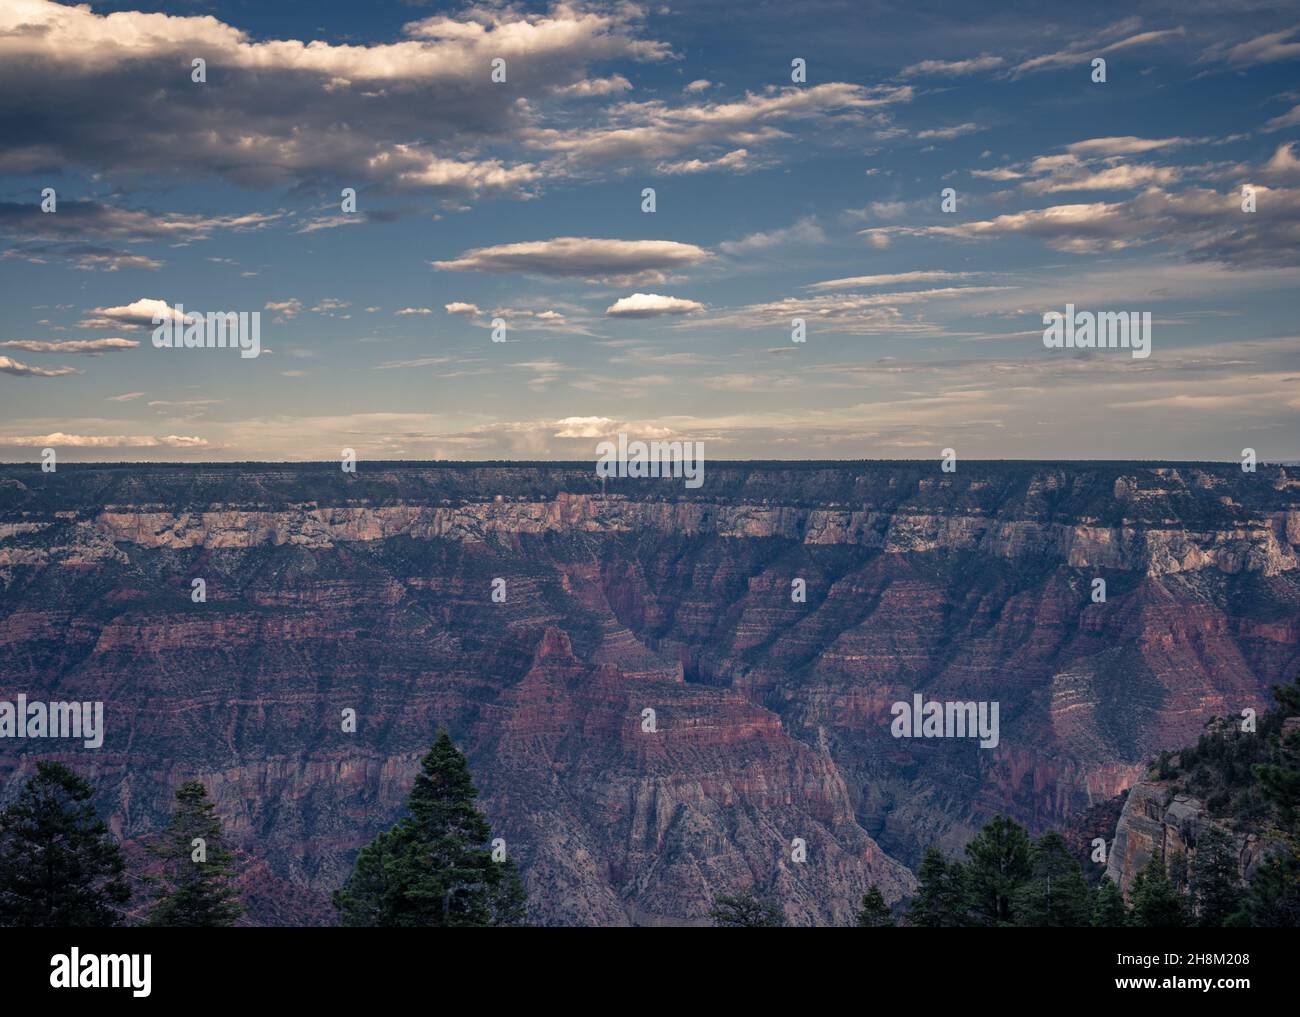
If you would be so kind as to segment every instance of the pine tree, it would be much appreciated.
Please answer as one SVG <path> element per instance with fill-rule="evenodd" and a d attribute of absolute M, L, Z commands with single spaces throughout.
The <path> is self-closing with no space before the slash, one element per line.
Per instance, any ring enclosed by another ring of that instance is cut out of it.
<path fill-rule="evenodd" d="M 1009 924 L 1012 919 L 1012 902 L 1015 894 L 1031 874 L 1030 855 L 1031 844 L 1026 830 L 1009 818 L 997 816 L 987 824 L 966 847 L 967 862 L 965 871 L 966 905 L 972 923 L 981 926 L 996 926 Z"/>
<path fill-rule="evenodd" d="M 14 803 L 0 812 L 0 927 L 110 927 L 122 924 L 122 908 L 130 898 L 121 851 L 93 807 L 93 787 L 64 764 L 42 761 Z"/>
<path fill-rule="evenodd" d="M 1274 762 L 1253 767 L 1264 797 L 1273 810 L 1277 842 L 1270 854 L 1259 863 L 1252 877 L 1246 903 L 1231 919 L 1232 924 L 1247 924 L 1258 927 L 1300 927 L 1300 727 L 1293 726 L 1289 732 L 1285 723 L 1276 745 Z M 1272 689 L 1283 719 L 1300 715 L 1300 683 Z"/>
<path fill-rule="evenodd" d="M 1111 879 L 1104 876 L 1095 893 L 1092 912 L 1092 926 L 1099 928 L 1121 928 L 1130 925 L 1129 911 L 1121 892 Z"/>
<path fill-rule="evenodd" d="M 716 897 L 709 916 L 715 927 L 780 927 L 785 925 L 784 916 L 780 909 L 773 903 L 754 897 L 748 889 L 736 895 L 720 895 Z"/>
<path fill-rule="evenodd" d="M 333 898 L 343 926 L 453 927 L 515 925 L 524 921 L 524 893 L 516 866 L 509 860 L 496 861 L 487 845 L 492 830 L 475 803 L 477 795 L 466 760 L 443 729 L 431 751 L 424 757 L 407 804 L 407 814 L 391 829 L 380 834 L 359 853 L 352 875 Z"/>
<path fill-rule="evenodd" d="M 856 923 L 858 927 L 892 927 L 896 924 L 893 918 L 891 909 L 885 901 L 878 885 L 873 882 L 864 896 Z"/>
<path fill-rule="evenodd" d="M 157 879 L 160 890 L 150 909 L 146 925 L 168 927 L 230 927 L 244 911 L 232 882 L 232 855 L 225 847 L 219 818 L 203 784 L 198 781 L 186 781 L 175 793 L 177 805 L 159 844 L 151 846 L 152 853 L 163 861 L 162 873 Z"/>
<path fill-rule="evenodd" d="M 1183 927 L 1187 924 L 1183 899 L 1170 881 L 1163 858 L 1157 852 L 1134 880 L 1131 896 L 1132 901 L 1131 924 L 1137 927 L 1158 928 L 1174 928 Z"/>
<path fill-rule="evenodd" d="M 1174 850 L 1170 856 L 1167 868 L 1170 881 L 1176 891 L 1182 894 L 1188 893 L 1189 887 L 1189 872 L 1186 854 L 1182 851 Z"/>
<path fill-rule="evenodd" d="M 1070 851 L 1064 839 L 1057 832 L 1048 832 L 1032 846 L 1030 878 L 1014 892 L 1012 898 L 1012 911 L 1016 925 L 1031 927 L 1083 927 L 1091 924 L 1091 911 L 1088 887 L 1079 864 Z"/>
<path fill-rule="evenodd" d="M 1219 927 L 1242 905 L 1243 891 L 1239 876 L 1237 855 L 1232 839 L 1217 826 L 1208 826 L 1198 839 L 1192 866 L 1190 888 L 1197 924 L 1203 927 Z"/>
<path fill-rule="evenodd" d="M 954 927 L 965 925 L 964 904 L 964 866 L 958 862 L 948 863 L 938 847 L 932 846 L 926 850 L 919 868 L 917 893 L 912 900 L 908 913 L 910 924 L 919 927 Z"/>
<path fill-rule="evenodd" d="M 1300 928 L 1300 853 L 1292 846 L 1287 849 L 1271 854 L 1261 861 L 1252 877 L 1248 896 L 1244 906 L 1225 923 L 1235 926 L 1286 928 Z"/>

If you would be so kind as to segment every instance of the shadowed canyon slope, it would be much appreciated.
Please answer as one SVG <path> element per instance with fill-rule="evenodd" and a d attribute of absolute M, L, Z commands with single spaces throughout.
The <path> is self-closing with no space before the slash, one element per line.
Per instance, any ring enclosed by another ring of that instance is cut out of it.
<path fill-rule="evenodd" d="M 1155 752 L 1194 741 L 1207 718 L 1267 706 L 1269 685 L 1293 679 L 1300 656 L 1300 485 L 1276 465 L 1246 475 L 1234 464 L 964 463 L 951 475 L 933 463 L 709 464 L 699 491 L 665 480 L 597 480 L 590 464 L 362 464 L 354 477 L 329 464 L 265 464 L 0 467 L 0 700 L 103 700 L 107 727 L 102 749 L 46 740 L 0 740 L 0 798 L 12 796 L 40 757 L 62 757 L 92 778 L 116 832 L 133 840 L 163 822 L 180 780 L 203 779 L 247 861 L 251 915 L 261 922 L 331 921 L 327 894 L 344 880 L 358 847 L 397 817 L 419 759 L 444 723 L 467 753 L 493 826 L 522 866 L 536 920 L 554 924 L 702 922 L 714 894 L 753 885 L 782 902 L 792 923 L 844 923 L 871 881 L 893 900 L 910 892 L 912 866 L 929 842 L 955 849 L 991 814 L 1007 813 L 1037 829 L 1063 822 L 1136 781 Z M 1000 744 L 983 750 L 972 740 L 891 738 L 889 705 L 919 692 L 929 699 L 999 702 Z M 191 602 L 192 579 L 206 581 L 207 603 Z M 806 580 L 807 603 L 791 601 L 792 579 Z M 793 839 L 807 842 L 807 862 L 791 861 Z M 341 730 L 343 710 L 357 711 L 356 733 Z M 493 579 L 505 579 L 506 602 L 491 601 Z M 1106 602 L 1092 602 L 1093 579 L 1106 580 Z"/>

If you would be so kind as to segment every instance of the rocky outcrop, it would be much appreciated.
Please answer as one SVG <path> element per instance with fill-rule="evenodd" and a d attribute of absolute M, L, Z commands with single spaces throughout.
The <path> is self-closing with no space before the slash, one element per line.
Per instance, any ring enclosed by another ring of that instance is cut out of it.
<path fill-rule="evenodd" d="M 1136 877 L 1156 854 L 1167 860 L 1181 852 L 1189 867 L 1194 863 L 1198 841 L 1209 826 L 1216 826 L 1228 834 L 1236 849 L 1240 878 L 1247 882 L 1263 852 L 1263 846 L 1258 834 L 1236 830 L 1234 823 L 1213 820 L 1201 801 L 1190 795 L 1178 792 L 1167 782 L 1141 781 L 1131 788 L 1115 829 L 1105 874 L 1128 896 Z"/>

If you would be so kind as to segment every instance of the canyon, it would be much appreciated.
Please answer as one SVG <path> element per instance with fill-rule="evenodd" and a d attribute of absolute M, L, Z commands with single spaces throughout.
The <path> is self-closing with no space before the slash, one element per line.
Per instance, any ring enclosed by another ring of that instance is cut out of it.
<path fill-rule="evenodd" d="M 534 922 L 559 925 L 705 925 L 714 895 L 750 888 L 780 903 L 790 924 L 846 924 L 872 882 L 893 902 L 910 895 L 920 854 L 932 843 L 954 853 L 993 814 L 1009 815 L 1036 831 L 1062 827 L 1142 781 L 1156 753 L 1194 742 L 1208 719 L 1267 708 L 1271 685 L 1294 680 L 1300 657 L 1300 483 L 1283 466 L 1223 464 L 968 462 L 945 474 L 936 462 L 710 462 L 697 489 L 670 478 L 598 477 L 590 463 L 361 463 L 352 475 L 333 464 L 80 464 L 0 466 L 0 700 L 104 702 L 103 745 L 0 740 L 0 800 L 10 800 L 41 758 L 61 758 L 96 784 L 100 809 L 129 849 L 165 821 L 176 785 L 203 780 L 240 855 L 250 923 L 323 925 L 333 920 L 328 894 L 343 882 L 359 847 L 398 817 L 420 758 L 444 725 L 468 756 L 488 819 L 522 869 Z M 931 701 L 997 703 L 1000 732 L 993 748 L 965 738 L 894 738 L 890 705 L 922 696 Z M 1174 804 L 1136 787 L 1112 859 L 1126 880 L 1145 850 L 1178 825 Z M 201 577 L 207 600 L 190 598 Z"/>

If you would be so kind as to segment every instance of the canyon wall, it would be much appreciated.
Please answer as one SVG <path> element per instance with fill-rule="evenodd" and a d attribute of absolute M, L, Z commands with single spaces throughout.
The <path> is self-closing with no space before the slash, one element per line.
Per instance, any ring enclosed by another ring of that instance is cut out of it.
<path fill-rule="evenodd" d="M 964 463 L 951 475 L 932 463 L 710 463 L 699 491 L 672 480 L 599 480 L 589 464 L 362 464 L 354 477 L 329 464 L 256 464 L 0 467 L 0 700 L 103 700 L 108 724 L 102 749 L 48 740 L 0 740 L 0 797 L 12 797 L 39 758 L 62 758 L 93 779 L 116 832 L 133 842 L 165 820 L 174 786 L 194 776 L 206 782 L 246 863 L 252 919 L 266 923 L 331 921 L 327 894 L 345 878 L 358 847 L 397 817 L 420 756 L 445 724 L 469 757 L 487 814 L 525 874 L 535 921 L 560 924 L 702 923 L 714 894 L 753 887 L 779 901 L 794 924 L 844 923 L 872 881 L 893 901 L 911 892 L 911 866 L 930 842 L 954 851 L 992 814 L 1009 814 L 1036 830 L 1060 824 L 1139 780 L 1156 751 L 1194 742 L 1207 718 L 1266 707 L 1271 684 L 1293 679 L 1300 653 L 1300 486 L 1276 465 L 1246 475 L 1235 465 Z M 892 738 L 890 706 L 919 692 L 932 699 L 999 703 L 999 745 L 983 750 L 972 739 Z M 206 583 L 206 603 L 191 601 L 193 579 Z M 357 731 L 342 731 L 343 710 L 356 710 Z M 1105 602 L 1093 602 L 1094 579 L 1106 581 Z M 505 602 L 493 602 L 493 580 L 504 579 Z M 804 580 L 807 600 L 792 599 L 793 580 Z"/>

